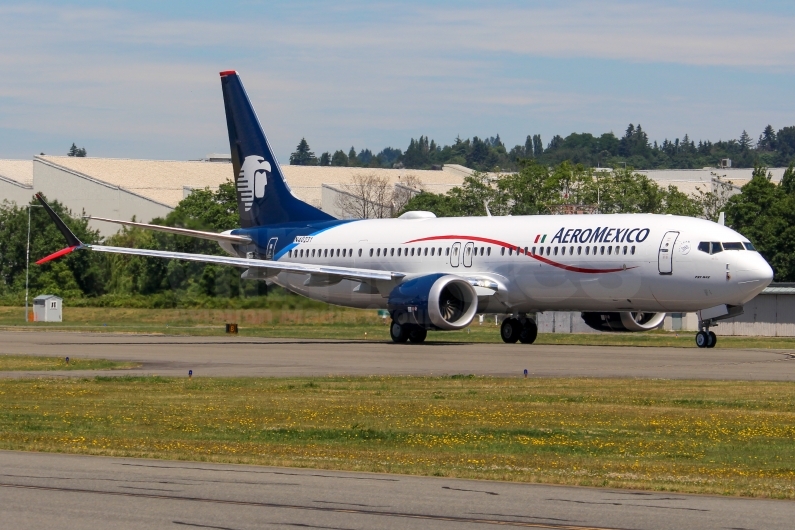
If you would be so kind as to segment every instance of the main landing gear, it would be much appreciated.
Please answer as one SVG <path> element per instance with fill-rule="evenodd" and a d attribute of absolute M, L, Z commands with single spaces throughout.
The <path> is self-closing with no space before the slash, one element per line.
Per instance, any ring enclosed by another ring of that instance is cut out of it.
<path fill-rule="evenodd" d="M 420 343 L 424 342 L 427 336 L 427 330 L 419 326 L 411 324 L 400 324 L 393 320 L 390 327 L 390 335 L 394 343 L 404 343 L 408 341 L 415 343 Z"/>
<path fill-rule="evenodd" d="M 500 332 L 502 340 L 506 343 L 515 343 L 518 341 L 527 344 L 532 344 L 537 338 L 538 329 L 534 320 L 523 315 L 517 317 L 510 317 L 503 320 Z"/>
<path fill-rule="evenodd" d="M 699 326 L 700 330 L 696 335 L 695 339 L 697 347 L 702 348 L 714 348 L 717 342 L 717 337 L 714 332 L 709 330 L 710 322 L 700 322 Z"/>

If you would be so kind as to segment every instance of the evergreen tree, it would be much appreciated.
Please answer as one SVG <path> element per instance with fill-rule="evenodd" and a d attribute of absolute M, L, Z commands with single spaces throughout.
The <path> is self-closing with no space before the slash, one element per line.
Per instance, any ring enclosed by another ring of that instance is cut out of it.
<path fill-rule="evenodd" d="M 290 165 L 317 165 L 318 163 L 317 159 L 311 150 L 305 138 L 302 138 L 297 147 L 295 152 L 292 153 L 290 157 Z"/>
<path fill-rule="evenodd" d="M 540 134 L 535 134 L 532 139 L 533 147 L 533 154 L 536 158 L 540 157 L 543 153 L 544 149 L 543 148 L 543 144 Z"/>
<path fill-rule="evenodd" d="M 751 138 L 747 131 L 743 130 L 741 135 L 739 141 L 740 146 L 743 151 L 748 151 L 753 147 Z"/>
<path fill-rule="evenodd" d="M 329 152 L 326 152 L 322 153 L 319 161 L 319 165 L 322 166 L 327 166 L 331 165 L 331 156 L 330 156 Z"/>
<path fill-rule="evenodd" d="M 78 148 L 74 142 L 68 151 L 67 156 L 74 157 L 85 157 L 87 156 L 86 149 L 84 148 Z"/>
<path fill-rule="evenodd" d="M 776 135 L 774 130 L 771 125 L 767 125 L 760 136 L 757 145 L 757 150 L 768 151 L 773 151 L 776 146 Z"/>
<path fill-rule="evenodd" d="M 358 167 L 360 164 L 357 155 L 356 151 L 352 145 L 347 156 L 348 156 L 348 166 L 354 167 Z"/>
<path fill-rule="evenodd" d="M 342 150 L 336 150 L 331 159 L 331 166 L 348 166 L 348 158 Z"/>

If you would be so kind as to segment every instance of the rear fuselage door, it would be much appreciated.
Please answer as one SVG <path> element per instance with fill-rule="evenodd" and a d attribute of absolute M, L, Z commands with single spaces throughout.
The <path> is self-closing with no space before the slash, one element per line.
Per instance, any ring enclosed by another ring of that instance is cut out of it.
<path fill-rule="evenodd" d="M 472 259 L 474 248 L 474 242 L 467 242 L 464 248 L 463 259 L 463 265 L 466 267 L 472 267 Z"/>
<path fill-rule="evenodd" d="M 272 260 L 274 256 L 278 238 L 274 237 L 269 240 L 266 248 L 266 252 L 265 259 L 268 260 Z"/>
<path fill-rule="evenodd" d="M 676 240 L 678 238 L 679 232 L 674 231 L 670 231 L 665 233 L 660 246 L 658 254 L 658 265 L 659 273 L 663 275 L 668 275 L 672 274 L 672 260 L 673 252 Z"/>
<path fill-rule="evenodd" d="M 461 243 L 457 242 L 452 245 L 450 256 L 450 263 L 452 267 L 458 267 L 460 262 Z"/>

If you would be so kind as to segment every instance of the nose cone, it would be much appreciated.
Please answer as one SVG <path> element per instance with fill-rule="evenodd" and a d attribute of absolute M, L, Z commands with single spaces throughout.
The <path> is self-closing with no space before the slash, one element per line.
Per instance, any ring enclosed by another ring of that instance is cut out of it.
<path fill-rule="evenodd" d="M 774 274 L 773 270 L 763 257 L 756 253 L 747 252 L 746 257 L 739 273 L 738 284 L 743 296 L 743 303 L 752 299 L 768 286 L 772 282 Z"/>

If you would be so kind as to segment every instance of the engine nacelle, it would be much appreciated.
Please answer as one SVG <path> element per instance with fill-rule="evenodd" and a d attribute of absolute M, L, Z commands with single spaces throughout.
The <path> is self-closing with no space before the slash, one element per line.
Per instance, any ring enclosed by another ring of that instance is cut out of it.
<path fill-rule="evenodd" d="M 600 331 L 631 332 L 635 332 L 648 331 L 660 327 L 664 320 L 666 313 L 634 312 L 583 312 L 581 316 L 586 324 L 593 329 Z"/>
<path fill-rule="evenodd" d="M 420 326 L 425 329 L 454 330 L 462 329 L 469 325 L 477 312 L 478 298 L 474 289 L 466 280 L 453 275 L 433 274 L 409 280 L 394 288 L 389 296 L 388 307 L 393 319 L 400 324 L 411 324 Z"/>

